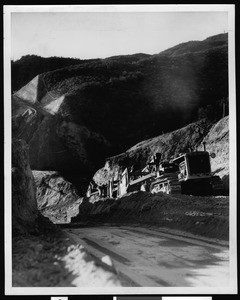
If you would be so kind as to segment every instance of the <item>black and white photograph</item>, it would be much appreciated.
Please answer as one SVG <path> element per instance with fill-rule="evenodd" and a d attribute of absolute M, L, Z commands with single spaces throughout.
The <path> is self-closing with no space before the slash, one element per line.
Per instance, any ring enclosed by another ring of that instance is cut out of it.
<path fill-rule="evenodd" d="M 233 294 L 237 293 L 236 190 L 236 108 L 235 65 L 235 5 L 33 5 L 19 6 L 4 6 L 4 145 L 5 211 L 5 294 L 10 295 L 118 295 L 117 300 L 132 299 L 120 295 Z"/>

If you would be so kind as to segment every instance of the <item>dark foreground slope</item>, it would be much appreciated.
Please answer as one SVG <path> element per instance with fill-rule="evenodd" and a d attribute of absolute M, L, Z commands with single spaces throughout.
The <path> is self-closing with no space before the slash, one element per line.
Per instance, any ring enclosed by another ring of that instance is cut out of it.
<path fill-rule="evenodd" d="M 12 231 L 13 237 L 18 237 L 22 235 L 29 234 L 35 234 L 37 235 L 44 232 L 54 231 L 55 227 L 53 225 L 48 219 L 43 217 L 38 210 L 37 205 L 36 192 L 36 188 L 29 162 L 28 145 L 22 140 L 15 140 L 15 138 L 12 142 Z"/>
<path fill-rule="evenodd" d="M 100 261 L 94 261 L 92 257 L 87 253 L 83 246 L 73 241 L 47 219 L 42 216 L 37 208 L 37 204 L 36 189 L 29 163 L 28 154 L 28 145 L 22 140 L 13 140 L 12 146 L 12 234 L 8 234 L 13 239 L 8 243 L 12 245 L 12 270 L 8 270 L 12 275 L 12 287 L 46 287 L 99 286 L 121 286 L 113 268 L 111 269 Z"/>
<path fill-rule="evenodd" d="M 227 102 L 228 90 L 228 61 L 227 34 L 212 37 L 202 42 L 192 42 L 178 46 L 178 51 L 169 49 L 165 52 L 155 55 L 136 54 L 136 55 L 113 57 L 106 59 L 90 61 L 41 74 L 13 95 L 14 135 L 23 137 L 30 144 L 30 159 L 32 168 L 39 170 L 54 170 L 63 172 L 67 176 L 71 176 L 79 179 L 85 177 L 87 182 L 97 169 L 101 167 L 106 157 L 120 153 L 136 143 L 156 135 L 174 130 L 197 119 L 199 115 L 203 117 L 211 117 L 211 121 L 219 119 L 222 114 L 222 102 Z"/>

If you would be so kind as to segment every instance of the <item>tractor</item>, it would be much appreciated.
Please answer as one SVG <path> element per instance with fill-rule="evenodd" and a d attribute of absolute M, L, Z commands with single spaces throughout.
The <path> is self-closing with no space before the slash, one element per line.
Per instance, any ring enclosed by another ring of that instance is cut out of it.
<path fill-rule="evenodd" d="M 213 176 L 211 170 L 210 157 L 209 152 L 205 151 L 194 151 L 183 154 L 169 162 L 164 162 L 160 163 L 159 170 L 155 181 L 152 182 L 150 186 L 150 193 L 163 192 L 169 194 L 173 194 L 175 193 L 180 194 L 207 195 L 218 194 L 223 191 L 223 185 L 222 181 L 219 176 Z"/>

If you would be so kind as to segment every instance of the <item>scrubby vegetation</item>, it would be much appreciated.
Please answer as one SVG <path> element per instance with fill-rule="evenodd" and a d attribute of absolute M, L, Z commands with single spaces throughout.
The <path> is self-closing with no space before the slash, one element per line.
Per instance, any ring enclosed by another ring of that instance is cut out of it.
<path fill-rule="evenodd" d="M 221 35 L 202 42 L 191 42 L 187 44 L 177 46 L 177 50 L 171 49 L 159 54 L 150 56 L 139 54 L 126 57 L 122 56 L 99 60 L 74 65 L 42 74 L 48 90 L 57 92 L 57 94 L 66 94 L 67 99 L 62 107 L 62 115 L 77 123 L 83 124 L 89 128 L 102 134 L 115 146 L 115 153 L 122 151 L 136 142 L 164 132 L 169 132 L 196 120 L 204 118 L 214 122 L 220 119 L 223 115 L 228 113 L 228 69 L 227 46 L 227 35 Z"/>
<path fill-rule="evenodd" d="M 79 64 L 83 62 L 90 61 L 94 60 L 84 60 L 72 58 L 57 57 L 53 57 L 45 58 L 35 55 L 26 55 L 15 61 L 11 62 L 12 68 L 12 91 L 16 91 L 26 84 L 33 78 L 37 75 L 46 72 L 53 70 L 59 69 L 70 65 Z"/>
<path fill-rule="evenodd" d="M 41 74 L 42 88 L 53 95 L 66 95 L 57 116 L 59 124 L 66 122 L 75 123 L 74 127 L 82 126 L 102 137 L 108 143 L 90 141 L 87 152 L 93 157 L 101 156 L 101 162 L 94 161 L 93 169 L 103 163 L 104 157 L 115 155 L 124 151 L 136 143 L 177 129 L 199 120 L 204 120 L 209 126 L 224 116 L 228 114 L 228 51 L 227 34 L 221 34 L 202 41 L 197 41 L 181 44 L 155 55 L 139 54 L 84 61 L 67 59 L 50 58 L 42 61 L 43 69 L 49 71 Z M 14 73 L 13 80 L 15 87 L 21 81 L 20 76 L 25 76 L 24 70 L 28 70 L 32 77 L 35 75 L 27 63 L 23 67 L 23 72 L 21 72 L 21 60 L 12 64 L 13 69 L 18 65 L 20 74 Z M 39 64 L 40 59 L 30 55 L 26 60 L 32 64 L 36 60 Z M 53 70 L 56 66 L 58 61 L 58 68 Z M 39 74 L 40 69 L 35 67 Z M 39 94 L 44 94 L 41 90 Z"/>

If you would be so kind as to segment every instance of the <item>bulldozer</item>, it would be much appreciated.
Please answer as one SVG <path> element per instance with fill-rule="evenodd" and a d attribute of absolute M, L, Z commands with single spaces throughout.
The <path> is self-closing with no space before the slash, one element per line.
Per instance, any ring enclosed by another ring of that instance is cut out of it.
<path fill-rule="evenodd" d="M 214 176 L 211 169 L 210 157 L 214 158 L 216 154 L 212 153 L 211 156 L 206 150 L 205 145 L 203 151 L 192 151 L 179 155 L 178 157 L 168 161 L 163 161 L 161 153 L 156 153 L 144 169 L 135 171 L 130 168 L 125 168 L 117 180 L 111 180 L 106 187 L 106 194 L 99 193 L 97 188 L 92 192 L 95 196 L 96 192 L 99 198 L 103 197 L 104 195 L 111 198 L 121 197 L 128 193 L 138 191 L 145 191 L 153 193 L 179 194 L 200 195 L 219 195 L 224 192 L 223 183 L 219 176 Z M 87 196 L 90 197 L 90 189 Z"/>
<path fill-rule="evenodd" d="M 210 157 L 209 152 L 205 151 L 194 151 L 183 154 L 172 160 L 168 162 L 164 162 L 160 163 L 158 173 L 155 180 L 151 183 L 150 188 L 150 192 L 153 193 L 163 192 L 169 194 L 181 194 L 202 195 L 206 195 L 221 194 L 223 190 L 223 185 L 222 181 L 219 176 L 213 176 L 211 170 Z M 214 153 L 210 156 L 214 157 Z"/>
<path fill-rule="evenodd" d="M 163 192 L 169 194 L 180 194 L 181 192 L 181 185 L 178 179 L 178 171 L 179 169 L 177 164 L 170 162 L 162 162 L 159 166 L 159 170 L 156 171 L 157 175 L 155 180 L 150 184 L 150 192 L 153 193 Z"/>

